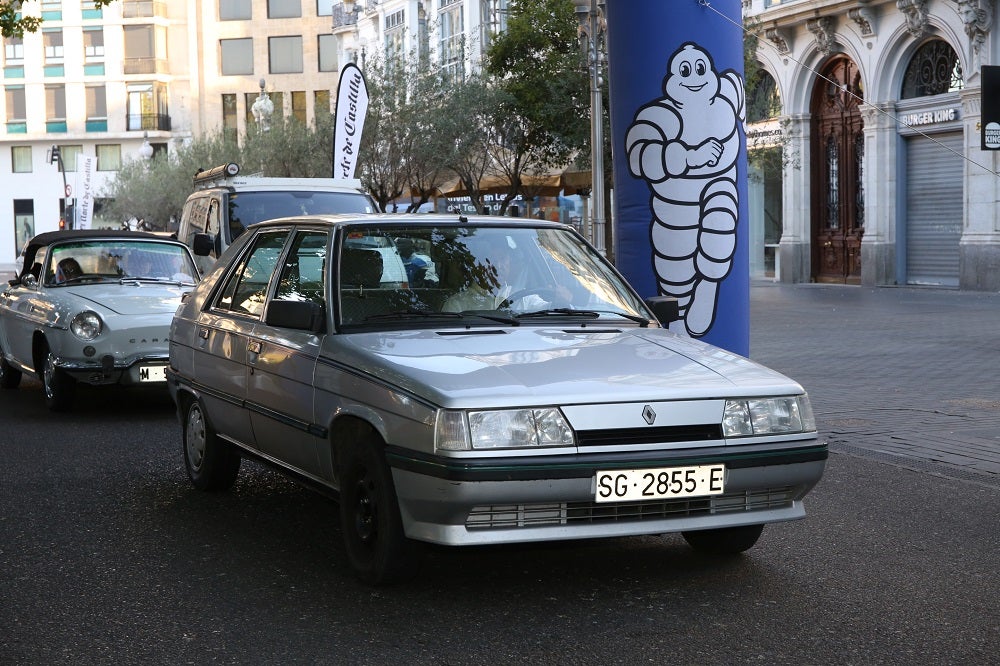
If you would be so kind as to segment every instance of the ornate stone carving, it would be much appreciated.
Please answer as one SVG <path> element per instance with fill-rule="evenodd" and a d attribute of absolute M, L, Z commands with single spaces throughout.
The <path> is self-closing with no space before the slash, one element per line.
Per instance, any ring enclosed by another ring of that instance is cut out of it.
<path fill-rule="evenodd" d="M 916 39 L 920 38 L 928 31 L 929 21 L 929 15 L 926 6 L 928 0 L 896 0 L 897 7 L 904 15 L 909 33 Z"/>
<path fill-rule="evenodd" d="M 969 38 L 972 51 L 974 70 L 978 70 L 981 56 L 981 49 L 991 29 L 993 20 L 993 0 L 956 0 L 959 14 L 964 24 L 965 31 Z"/>
<path fill-rule="evenodd" d="M 834 52 L 835 44 L 835 37 L 833 20 L 829 17 L 820 17 L 807 20 L 807 27 L 816 37 L 818 50 L 825 55 L 829 55 Z"/>
<path fill-rule="evenodd" d="M 765 35 L 770 42 L 775 45 L 776 48 L 780 54 L 786 54 L 790 52 L 790 48 L 786 37 L 784 31 L 776 27 L 774 27 L 765 29 Z"/>
<path fill-rule="evenodd" d="M 848 17 L 858 25 L 861 31 L 861 35 L 865 37 L 871 37 L 875 36 L 874 21 L 874 14 L 870 8 L 864 4 L 859 4 L 859 6 L 848 10 Z"/>

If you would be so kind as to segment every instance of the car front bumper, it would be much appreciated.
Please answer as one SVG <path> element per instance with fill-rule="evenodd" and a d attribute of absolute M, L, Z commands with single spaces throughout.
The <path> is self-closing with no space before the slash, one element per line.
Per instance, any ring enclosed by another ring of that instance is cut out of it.
<path fill-rule="evenodd" d="M 136 357 L 120 361 L 108 355 L 98 359 L 79 360 L 75 359 L 57 358 L 55 362 L 56 367 L 64 371 L 78 381 L 93 385 L 109 385 L 113 384 L 130 385 L 166 385 L 164 372 L 169 364 L 168 354 L 154 354 Z"/>
<path fill-rule="evenodd" d="M 489 544 L 642 535 L 786 521 L 805 517 L 803 498 L 823 476 L 828 447 L 814 440 L 780 447 L 720 447 L 708 450 L 660 452 L 659 456 L 644 455 L 547 457 L 490 462 L 416 457 L 393 446 L 387 451 L 407 537 L 447 545 Z M 726 467 L 724 495 L 600 503 L 595 501 L 595 476 L 598 469 L 648 469 L 722 462 Z"/>

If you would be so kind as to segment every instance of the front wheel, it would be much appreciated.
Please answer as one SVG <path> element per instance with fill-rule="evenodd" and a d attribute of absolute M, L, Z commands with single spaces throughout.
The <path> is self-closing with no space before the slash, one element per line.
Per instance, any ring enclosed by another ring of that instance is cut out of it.
<path fill-rule="evenodd" d="M 72 405 L 75 393 L 76 380 L 55 364 L 55 356 L 46 345 L 42 350 L 43 366 L 41 375 L 46 404 L 51 411 L 58 412 L 68 411 Z"/>
<path fill-rule="evenodd" d="M 22 372 L 9 364 L 5 357 L 2 349 L 0 349 L 0 387 L 7 389 L 13 389 L 19 386 L 22 376 Z"/>
<path fill-rule="evenodd" d="M 236 480 L 241 463 L 240 453 L 234 445 L 219 438 L 207 421 L 202 405 L 197 399 L 191 399 L 186 409 L 182 435 L 185 464 L 188 475 L 194 486 L 200 490 L 209 491 L 220 491 L 229 489 Z"/>
<path fill-rule="evenodd" d="M 744 552 L 755 545 L 762 533 L 764 524 L 682 532 L 682 536 L 694 550 L 712 555 L 733 555 Z"/>
<path fill-rule="evenodd" d="M 421 549 L 419 544 L 405 537 L 397 499 L 390 473 L 381 448 L 371 441 L 360 441 L 348 445 L 341 462 L 339 511 L 346 553 L 356 575 L 365 583 L 379 585 L 408 580 L 416 574 L 419 567 Z"/>

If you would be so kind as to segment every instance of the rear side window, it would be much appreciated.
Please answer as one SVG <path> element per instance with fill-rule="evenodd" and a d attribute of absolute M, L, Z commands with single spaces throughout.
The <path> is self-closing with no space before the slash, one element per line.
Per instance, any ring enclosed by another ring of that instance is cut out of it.
<path fill-rule="evenodd" d="M 274 232 L 262 233 L 255 239 L 253 245 L 229 276 L 223 289 L 219 294 L 213 308 L 250 316 L 259 319 L 263 311 L 269 284 L 276 270 L 280 256 L 289 232 L 284 230 Z"/>
<path fill-rule="evenodd" d="M 321 305 L 325 303 L 326 257 L 328 242 L 328 235 L 325 231 L 299 231 L 293 242 L 280 274 L 274 300 L 287 300 L 310 301 Z"/>

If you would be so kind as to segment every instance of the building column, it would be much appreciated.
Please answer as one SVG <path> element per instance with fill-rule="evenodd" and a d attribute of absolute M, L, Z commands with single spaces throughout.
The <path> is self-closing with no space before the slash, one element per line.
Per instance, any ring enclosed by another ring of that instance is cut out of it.
<path fill-rule="evenodd" d="M 963 213 L 963 230 L 959 247 L 959 288 L 967 290 L 1000 291 L 1000 213 L 997 206 L 1000 201 L 1000 178 L 996 175 L 1000 170 L 1000 151 L 981 151 L 980 127 L 981 117 L 981 87 L 964 89 L 961 93 L 962 111 L 967 159 L 964 164 L 966 202 Z"/>
<path fill-rule="evenodd" d="M 787 283 L 809 282 L 811 278 L 811 186 L 810 119 L 808 114 L 789 116 L 786 125 L 783 174 L 783 208 L 782 233 L 778 249 L 780 268 L 779 281 Z"/>
<path fill-rule="evenodd" d="M 864 123 L 863 185 L 864 189 L 864 233 L 861 246 L 861 284 L 865 286 L 880 286 L 896 284 L 897 196 L 897 173 L 896 164 L 899 144 L 893 105 L 887 103 L 861 104 L 860 109 Z"/>

